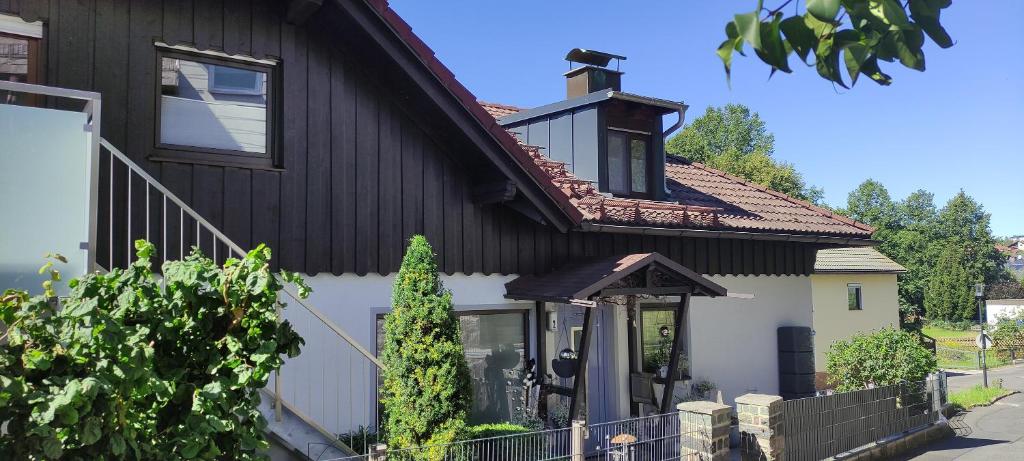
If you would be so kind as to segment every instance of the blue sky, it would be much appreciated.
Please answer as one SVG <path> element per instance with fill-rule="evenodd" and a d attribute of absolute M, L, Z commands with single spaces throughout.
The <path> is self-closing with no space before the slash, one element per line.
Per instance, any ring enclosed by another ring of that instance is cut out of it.
<path fill-rule="evenodd" d="M 742 102 L 760 114 L 776 138 L 776 157 L 794 164 L 810 183 L 824 188 L 828 204 L 845 206 L 847 194 L 869 176 L 882 182 L 897 200 L 922 187 L 934 193 L 939 207 L 961 188 L 981 202 L 992 215 L 992 228 L 997 235 L 1024 234 L 1024 149 L 1019 138 L 1024 131 L 1024 51 L 1019 20 L 1024 16 L 1024 0 L 960 1 L 945 11 L 942 22 L 958 44 L 944 51 L 932 45 L 926 48 L 927 72 L 921 73 L 883 62 L 883 70 L 894 77 L 893 85 L 883 88 L 864 78 L 852 91 L 836 87 L 819 78 L 813 69 L 798 65 L 793 74 L 779 74 L 768 81 L 768 68 L 752 55 L 734 60 L 732 88 L 728 87 L 714 48 L 724 39 L 723 26 L 735 13 L 753 9 L 755 0 L 695 1 L 470 1 L 391 0 L 392 5 L 469 89 L 482 100 L 532 107 L 564 99 L 565 52 L 577 46 L 625 55 L 623 91 L 687 102 L 690 106 L 688 120 L 702 114 L 707 106 Z M 782 1 L 767 0 L 766 7 Z"/>

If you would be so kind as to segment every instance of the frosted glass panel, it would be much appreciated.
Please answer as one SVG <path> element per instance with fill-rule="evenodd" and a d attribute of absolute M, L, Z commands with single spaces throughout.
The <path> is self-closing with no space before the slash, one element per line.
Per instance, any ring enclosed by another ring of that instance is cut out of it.
<path fill-rule="evenodd" d="M 519 313 L 480 314 L 460 315 L 460 321 L 464 351 L 470 370 L 474 395 L 470 419 L 473 424 L 510 421 L 515 415 L 515 408 L 522 405 L 522 386 L 523 370 L 526 350 L 525 325 L 525 314 Z"/>
<path fill-rule="evenodd" d="M 79 245 L 88 240 L 88 189 L 91 134 L 85 131 L 86 117 L 85 113 L 0 104 L 0 216 L 4 216 L 4 225 L 0 226 L 0 291 L 9 288 L 27 289 L 34 294 L 40 294 L 43 277 L 36 272 L 44 262 L 43 256 L 51 251 L 68 257 L 68 264 L 57 263 L 56 268 L 68 279 L 82 275 L 87 267 L 86 254 Z"/>

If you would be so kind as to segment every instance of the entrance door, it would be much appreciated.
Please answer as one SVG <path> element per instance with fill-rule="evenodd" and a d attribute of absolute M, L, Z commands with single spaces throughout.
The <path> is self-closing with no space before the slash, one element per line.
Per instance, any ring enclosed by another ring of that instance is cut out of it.
<path fill-rule="evenodd" d="M 585 381 L 584 395 L 580 397 L 586 404 L 586 412 L 585 419 L 589 424 L 609 421 L 609 409 L 613 402 L 610 401 L 609 388 L 611 368 L 607 366 L 613 358 L 608 346 L 611 322 L 612 317 L 607 306 L 598 306 L 592 313 L 592 326 L 588 364 L 586 373 L 577 372 L 577 377 L 582 376 Z M 548 352 L 549 361 L 557 357 L 560 351 L 567 348 L 577 353 L 583 330 L 584 308 L 559 304 L 556 310 L 560 322 L 554 348 Z M 571 387 L 573 383 L 572 379 L 558 379 L 563 386 Z"/>

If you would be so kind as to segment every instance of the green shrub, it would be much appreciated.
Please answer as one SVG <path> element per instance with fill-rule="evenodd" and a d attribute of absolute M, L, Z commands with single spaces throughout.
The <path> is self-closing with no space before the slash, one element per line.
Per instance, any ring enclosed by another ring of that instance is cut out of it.
<path fill-rule="evenodd" d="M 471 406 L 471 381 L 461 342 L 460 324 L 452 309 L 451 293 L 444 289 L 440 281 L 432 249 L 423 236 L 413 236 L 394 283 L 391 313 L 385 316 L 383 349 L 381 357 L 386 369 L 382 371 L 383 382 L 381 397 L 385 415 L 383 429 L 385 439 L 391 448 L 399 448 L 450 443 L 458 439 L 465 430 L 465 422 Z"/>
<path fill-rule="evenodd" d="M 534 432 L 534 430 L 525 426 L 507 422 L 497 423 L 482 424 L 468 427 L 466 433 L 466 439 L 476 439 L 496 437 Z"/>
<path fill-rule="evenodd" d="M 270 251 L 263 244 L 240 260 L 230 259 L 221 268 L 195 251 L 185 260 L 164 263 L 160 281 L 152 273 L 149 257 L 156 251 L 151 243 L 140 241 L 135 243 L 138 259 L 125 270 L 115 269 L 106 274 L 93 274 L 68 282 L 72 290 L 60 309 L 44 295 L 30 298 L 27 293 L 7 290 L 0 299 L 0 322 L 9 326 L 0 350 L 0 423 L 7 427 L 0 435 L 0 459 L 129 459 L 133 460 L 222 459 L 261 459 L 260 451 L 268 447 L 264 434 L 266 422 L 258 409 L 259 391 L 283 362 L 282 355 L 297 356 L 302 341 L 287 322 L 277 323 L 279 281 L 269 272 Z M 286 279 L 302 282 L 289 274 Z"/>
<path fill-rule="evenodd" d="M 826 369 L 832 383 L 841 392 L 863 389 L 873 385 L 881 386 L 894 384 L 904 381 L 919 381 L 925 379 L 928 374 L 937 370 L 936 358 L 920 344 L 916 335 L 888 327 L 868 334 L 859 334 L 845 341 L 841 340 L 834 343 L 828 351 Z"/>

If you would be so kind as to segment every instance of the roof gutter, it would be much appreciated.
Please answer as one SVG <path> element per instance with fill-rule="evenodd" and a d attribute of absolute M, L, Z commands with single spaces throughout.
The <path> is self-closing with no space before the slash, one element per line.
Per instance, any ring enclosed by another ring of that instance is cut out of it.
<path fill-rule="evenodd" d="M 862 238 L 850 237 L 773 233 L 712 230 L 641 227 L 601 224 L 586 222 L 581 224 L 581 229 L 586 232 L 632 234 L 659 236 L 682 237 L 695 237 L 704 238 L 775 241 L 824 244 L 846 246 L 875 246 L 880 243 L 875 240 Z"/>
<path fill-rule="evenodd" d="M 671 101 L 662 99 L 646 97 L 629 93 L 625 93 L 618 91 L 611 91 L 607 93 L 608 98 L 643 104 L 651 106 L 659 107 L 670 110 L 678 114 L 678 121 L 663 132 L 663 137 L 666 139 L 683 125 L 685 118 L 685 113 L 689 106 L 680 102 Z"/>

